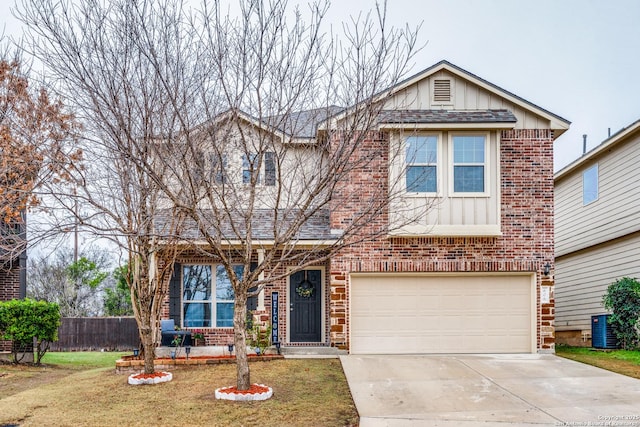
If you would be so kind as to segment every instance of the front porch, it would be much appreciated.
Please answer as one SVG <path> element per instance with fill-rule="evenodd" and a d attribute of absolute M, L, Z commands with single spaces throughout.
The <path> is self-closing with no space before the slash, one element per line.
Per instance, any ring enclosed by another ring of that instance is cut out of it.
<path fill-rule="evenodd" d="M 184 347 L 179 348 L 162 346 L 156 349 L 156 357 L 154 364 L 155 370 L 173 370 L 188 367 L 205 366 L 235 363 L 235 352 L 229 352 L 228 346 L 206 346 L 190 347 L 188 359 Z M 281 347 L 280 355 L 274 346 L 269 347 L 262 356 L 252 352 L 248 352 L 249 362 L 265 362 L 287 358 L 336 358 L 341 355 L 346 355 L 347 351 L 327 346 L 307 346 Z M 145 362 L 138 356 L 130 355 L 116 361 L 116 373 L 129 374 L 141 371 Z M 176 351 L 175 359 L 171 357 L 171 351 Z"/>
<path fill-rule="evenodd" d="M 311 266 L 299 271 L 292 271 L 292 266 L 282 265 L 274 274 L 280 277 L 267 285 L 257 294 L 251 296 L 246 303 L 251 314 L 247 318 L 248 335 L 269 334 L 268 343 L 280 343 L 282 347 L 331 347 L 331 288 L 329 284 L 329 262 L 321 265 Z M 173 319 L 177 328 L 191 332 L 192 336 L 198 335 L 204 338 L 200 342 L 213 347 L 218 346 L 224 350 L 228 344 L 233 343 L 233 292 L 229 278 L 223 268 L 212 259 L 183 254 L 176 262 L 174 273 L 168 284 L 168 295 L 162 315 L 162 319 Z M 243 275 L 242 269 L 239 265 L 237 275 Z"/>

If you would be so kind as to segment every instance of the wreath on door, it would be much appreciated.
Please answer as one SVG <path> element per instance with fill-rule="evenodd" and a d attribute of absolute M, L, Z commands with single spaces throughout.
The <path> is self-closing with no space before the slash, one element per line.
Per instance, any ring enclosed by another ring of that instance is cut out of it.
<path fill-rule="evenodd" d="M 295 289 L 297 294 L 301 297 L 308 298 L 312 296 L 315 290 L 315 287 L 312 282 L 308 280 L 307 273 L 307 269 L 304 272 L 304 279 L 301 281 L 299 283 Z"/>

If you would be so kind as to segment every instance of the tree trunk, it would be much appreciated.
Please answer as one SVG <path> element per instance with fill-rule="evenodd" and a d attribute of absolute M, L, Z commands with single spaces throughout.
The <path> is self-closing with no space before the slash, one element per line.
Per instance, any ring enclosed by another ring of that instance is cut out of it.
<path fill-rule="evenodd" d="M 155 357 L 155 348 L 153 336 L 153 329 L 148 322 L 149 317 L 149 313 L 142 313 L 141 319 L 141 323 L 139 323 L 140 338 L 144 360 L 144 374 L 155 373 L 154 361 Z"/>
<path fill-rule="evenodd" d="M 237 385 L 237 390 L 248 390 L 250 387 L 250 372 L 248 363 L 246 343 L 246 317 L 247 313 L 246 300 L 246 293 L 237 292 L 234 306 L 234 343 L 236 351 Z"/>
<path fill-rule="evenodd" d="M 154 268 L 152 252 L 148 245 L 138 244 L 136 250 L 138 254 L 129 261 L 129 271 L 132 272 L 129 283 L 135 317 L 138 324 L 140 341 L 141 342 L 144 361 L 144 374 L 150 374 L 155 372 L 154 362 L 157 333 L 157 324 L 160 314 L 162 295 L 158 288 L 163 279 L 156 276 Z"/>

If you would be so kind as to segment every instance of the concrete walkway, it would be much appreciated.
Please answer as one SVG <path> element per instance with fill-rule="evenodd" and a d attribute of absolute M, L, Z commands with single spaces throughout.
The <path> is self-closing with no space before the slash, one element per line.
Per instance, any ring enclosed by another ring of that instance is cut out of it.
<path fill-rule="evenodd" d="M 360 418 L 360 427 L 397 426 L 480 426 L 485 427 L 513 425 L 526 426 L 552 425 L 591 426 L 640 426 L 640 380 L 635 379 L 551 355 L 463 355 L 441 356 L 364 356 L 350 355 L 340 357 Z"/>

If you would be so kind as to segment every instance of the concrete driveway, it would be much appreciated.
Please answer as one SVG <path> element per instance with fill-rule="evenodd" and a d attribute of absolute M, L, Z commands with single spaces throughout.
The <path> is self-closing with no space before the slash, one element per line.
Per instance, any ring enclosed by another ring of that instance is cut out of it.
<path fill-rule="evenodd" d="M 509 425 L 532 426 L 536 425 L 573 426 L 640 426 L 640 380 L 635 379 L 551 355 L 527 355 L 367 356 L 348 355 L 340 357 L 352 395 L 359 413 L 361 427 L 382 426 L 502 426 Z"/>

